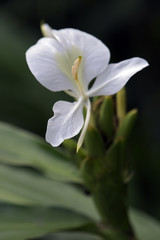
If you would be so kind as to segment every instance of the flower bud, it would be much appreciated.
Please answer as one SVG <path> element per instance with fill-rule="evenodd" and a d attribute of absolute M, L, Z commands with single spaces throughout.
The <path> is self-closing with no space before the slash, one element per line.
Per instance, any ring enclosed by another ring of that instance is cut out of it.
<path fill-rule="evenodd" d="M 116 137 L 115 140 L 120 139 L 118 138 L 122 138 L 127 139 L 129 136 L 131 132 L 131 131 L 133 128 L 137 115 L 138 112 L 137 109 L 134 109 L 132 110 L 126 114 L 125 118 L 124 119 L 122 124 L 120 125 L 118 130 L 117 131 Z"/>
<path fill-rule="evenodd" d="M 102 156 L 104 154 L 105 148 L 103 140 L 99 132 L 95 127 L 89 126 L 86 133 L 84 142 L 85 144 L 85 146 L 88 152 L 91 156 Z"/>
<path fill-rule="evenodd" d="M 126 111 L 126 92 L 125 88 L 122 88 L 116 95 L 116 102 L 117 112 L 117 116 L 119 123 L 119 125 L 121 125 L 125 117 Z"/>
<path fill-rule="evenodd" d="M 101 106 L 99 120 L 99 124 L 101 129 L 106 136 L 107 138 L 111 139 L 113 137 L 114 131 L 114 111 L 113 100 L 111 96 L 106 96 L 104 99 L 104 100 Z"/>

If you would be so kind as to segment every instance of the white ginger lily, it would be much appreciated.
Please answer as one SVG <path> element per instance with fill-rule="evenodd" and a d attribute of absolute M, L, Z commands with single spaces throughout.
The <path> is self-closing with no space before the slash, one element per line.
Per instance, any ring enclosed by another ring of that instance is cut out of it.
<path fill-rule="evenodd" d="M 50 90 L 55 91 L 64 91 L 68 94 L 76 99 L 76 101 L 72 103 L 65 101 L 59 101 L 55 103 L 53 107 L 54 115 L 48 122 L 46 136 L 46 140 L 53 146 L 58 146 L 66 139 L 72 138 L 82 130 L 77 145 L 77 150 L 81 147 L 89 123 L 91 108 L 90 97 L 105 95 L 112 95 L 119 91 L 135 73 L 148 66 L 148 62 L 141 58 L 136 57 L 113 64 L 108 64 L 110 57 L 109 49 L 99 40 L 90 34 L 72 28 L 57 30 L 53 30 L 46 24 L 42 24 L 42 32 L 45 37 L 40 39 L 35 45 L 28 49 L 26 53 L 26 57 L 29 68 L 38 81 L 44 86 Z M 83 107 L 85 106 L 87 110 L 85 120 L 83 116 Z M 88 87 L 90 82 L 96 78 L 96 79 L 90 90 Z"/>

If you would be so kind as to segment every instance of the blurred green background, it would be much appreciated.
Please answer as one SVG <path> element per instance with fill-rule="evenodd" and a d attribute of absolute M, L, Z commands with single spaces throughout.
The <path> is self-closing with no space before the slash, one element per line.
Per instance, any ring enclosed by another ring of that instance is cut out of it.
<path fill-rule="evenodd" d="M 111 62 L 116 62 L 136 56 L 144 58 L 149 62 L 150 66 L 134 76 L 127 84 L 128 110 L 135 108 L 139 108 L 139 114 L 134 131 L 130 140 L 130 149 L 128 153 L 134 168 L 134 177 L 130 183 L 129 196 L 129 200 L 132 206 L 135 206 L 160 219 L 160 111 L 160 87 L 159 74 L 160 36 L 160 1 L 138 0 L 49 0 L 14 0 L 10 1 L 5 0 L 0 2 L 0 120 L 7 122 L 36 133 L 44 137 L 48 118 L 52 117 L 52 109 L 53 103 L 63 95 L 64 99 L 68 98 L 62 93 L 53 93 L 47 90 L 37 82 L 28 69 L 25 59 L 25 51 L 41 37 L 40 27 L 40 22 L 44 20 L 56 29 L 71 27 L 80 29 L 94 35 L 103 41 L 111 49 Z"/>

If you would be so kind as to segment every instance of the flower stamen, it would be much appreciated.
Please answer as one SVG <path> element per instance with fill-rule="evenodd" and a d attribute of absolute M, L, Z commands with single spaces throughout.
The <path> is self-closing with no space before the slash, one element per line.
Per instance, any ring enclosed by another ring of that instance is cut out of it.
<path fill-rule="evenodd" d="M 75 81 L 76 81 L 78 88 L 80 91 L 81 95 L 85 98 L 86 98 L 86 96 L 80 83 L 78 79 L 78 75 L 80 64 L 81 64 L 82 56 L 79 56 L 74 62 L 72 66 L 72 76 Z"/>
<path fill-rule="evenodd" d="M 79 82 L 78 79 L 78 73 L 81 61 L 82 57 L 80 55 L 74 62 L 72 68 L 72 77 L 78 82 Z"/>

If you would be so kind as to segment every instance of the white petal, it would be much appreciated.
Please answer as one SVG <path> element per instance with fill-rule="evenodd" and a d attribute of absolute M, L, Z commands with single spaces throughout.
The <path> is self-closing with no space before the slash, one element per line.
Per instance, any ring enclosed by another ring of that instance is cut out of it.
<path fill-rule="evenodd" d="M 77 87 L 75 81 L 72 79 L 71 68 L 72 67 L 70 63 L 68 63 L 68 59 L 66 55 L 66 51 L 63 47 L 56 39 L 52 38 L 41 38 L 35 45 L 28 49 L 26 53 L 26 57 L 28 65 L 31 71 L 38 81 L 44 86 L 50 90 L 55 91 L 59 91 L 66 90 L 70 89 L 76 92 Z"/>
<path fill-rule="evenodd" d="M 86 104 L 87 110 L 85 121 L 84 125 L 79 138 L 78 140 L 77 147 L 77 152 L 78 152 L 83 143 L 86 132 L 89 124 L 91 112 L 91 104 L 89 99 L 88 99 Z"/>
<path fill-rule="evenodd" d="M 115 64 L 109 64 L 105 71 L 97 77 L 97 78 L 94 84 L 90 90 L 87 94 L 89 96 L 111 95 L 114 94 L 120 90 L 134 74 L 146 67 L 148 66 L 148 65 L 147 61 L 141 58 L 136 57 L 126 60 L 125 60 Z"/>
<path fill-rule="evenodd" d="M 69 29 L 53 30 L 53 34 L 56 38 L 64 47 L 64 48 L 69 50 L 68 53 L 72 62 L 80 56 L 81 53 L 83 64 L 83 76 L 79 79 L 82 83 L 85 89 L 86 89 L 90 81 L 104 71 L 104 70 L 107 66 L 110 58 L 110 54 L 109 50 L 100 40 L 93 36 L 89 34 L 79 30 L 68 28 Z"/>
<path fill-rule="evenodd" d="M 83 103 L 82 99 L 80 99 L 76 102 L 72 103 L 64 101 L 57 101 L 53 107 L 54 115 L 55 116 L 50 119 L 49 119 L 47 128 L 46 137 L 46 141 L 50 143 L 53 146 L 57 146 L 61 144 L 65 139 L 69 139 L 78 134 L 82 127 L 84 123 L 83 114 Z"/>

